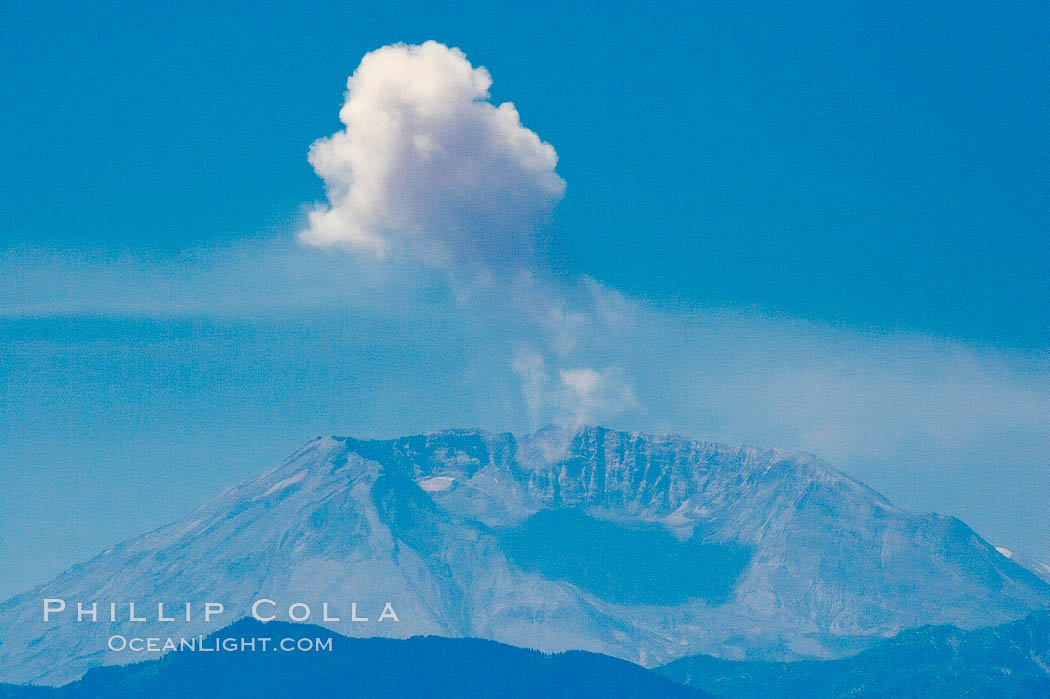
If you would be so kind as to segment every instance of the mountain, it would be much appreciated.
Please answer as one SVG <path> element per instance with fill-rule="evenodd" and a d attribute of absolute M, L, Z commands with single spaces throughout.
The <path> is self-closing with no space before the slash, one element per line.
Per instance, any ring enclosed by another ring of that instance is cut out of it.
<path fill-rule="evenodd" d="M 527 436 L 456 430 L 383 441 L 318 437 L 280 465 L 221 494 L 181 521 L 121 544 L 0 606 L 0 681 L 60 684 L 76 678 L 91 666 L 142 659 L 107 647 L 110 635 L 203 635 L 249 613 L 253 600 L 271 599 L 279 619 L 289 620 L 288 606 L 301 601 L 312 609 L 308 620 L 345 635 L 404 638 L 420 635 L 482 638 L 548 652 L 583 649 L 651 667 L 700 652 L 738 661 L 844 657 L 907 628 L 939 623 L 971 628 L 1014 620 L 1050 603 L 1050 585 L 1005 556 L 954 517 L 910 514 L 812 455 L 589 428 L 548 428 Z M 68 610 L 46 623 L 42 620 L 42 598 L 65 599 Z M 99 622 L 75 621 L 75 603 L 99 602 Z M 205 602 L 222 602 L 226 615 L 206 621 L 201 610 Z M 131 622 L 127 602 L 133 602 L 154 621 Z M 175 621 L 155 621 L 158 602 L 164 605 Z M 110 602 L 121 603 L 114 622 L 107 617 Z M 380 619 L 388 602 L 399 620 Z M 340 621 L 323 621 L 323 602 Z"/>
<path fill-rule="evenodd" d="M 655 670 L 670 678 L 729 698 L 782 697 L 807 697 L 811 699 L 906 697 L 919 696 L 929 699 L 951 699 L 964 696 L 994 699 L 1050 697 L 1050 610 L 1041 610 L 1021 620 L 994 627 L 965 632 L 951 626 L 929 626 L 906 631 L 850 658 L 825 661 L 805 661 L 786 663 L 737 662 L 702 656 L 680 659 Z"/>
<path fill-rule="evenodd" d="M 687 687 L 625 661 L 579 650 L 550 656 L 485 640 L 416 637 L 405 640 L 346 638 L 318 626 L 277 622 L 264 624 L 248 618 L 212 635 L 207 642 L 212 645 L 225 639 L 270 638 L 275 643 L 284 638 L 332 639 L 331 651 L 289 652 L 176 652 L 151 661 L 92 669 L 80 680 L 59 688 L 0 686 L 0 699 L 75 699 L 125 697 L 173 698 L 210 697 L 234 698 L 328 696 L 380 697 L 422 699 L 428 697 L 562 697 L 659 696 L 674 699 L 700 699 L 711 696 L 701 690 Z"/>

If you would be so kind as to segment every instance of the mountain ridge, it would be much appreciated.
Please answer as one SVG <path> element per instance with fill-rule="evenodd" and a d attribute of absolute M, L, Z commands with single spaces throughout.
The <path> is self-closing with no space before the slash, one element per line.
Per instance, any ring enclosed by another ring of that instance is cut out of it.
<path fill-rule="evenodd" d="M 261 623 L 247 617 L 210 635 L 203 643 L 209 647 L 228 639 L 255 639 L 257 650 L 263 638 L 267 639 L 266 651 L 274 651 L 281 639 L 308 640 L 316 647 L 330 638 L 329 650 L 294 652 L 266 652 L 262 650 L 235 652 L 174 652 L 159 658 L 126 665 L 91 668 L 82 678 L 58 688 L 0 685 L 0 699 L 81 699 L 89 697 L 244 697 L 361 696 L 412 697 L 492 696 L 509 697 L 562 696 L 567 697 L 658 696 L 686 699 L 704 699 L 711 696 L 619 659 L 578 651 L 549 655 L 483 640 L 417 637 L 401 640 L 378 638 L 359 639 L 342 636 L 320 626 L 282 622 Z"/>
<path fill-rule="evenodd" d="M 1031 698 L 1050 696 L 1050 608 L 1033 612 L 1022 619 L 997 626 L 964 631 L 952 626 L 926 626 L 907 630 L 849 658 L 788 663 L 735 662 L 700 656 L 679 659 L 654 671 L 675 680 L 729 698 L 796 696 L 823 699 L 904 696 L 951 699 L 961 696 L 1001 699 L 1006 697 Z"/>
<path fill-rule="evenodd" d="M 68 623 L 44 627 L 39 620 L 41 597 L 153 602 L 220 600 L 232 609 L 244 609 L 261 596 L 281 601 L 332 602 L 345 617 L 351 600 L 375 610 L 391 601 L 401 619 L 398 625 L 353 627 L 353 635 L 433 635 L 478 637 L 548 651 L 585 649 L 652 666 L 700 652 L 736 659 L 826 658 L 847 655 L 906 628 L 937 621 L 971 627 L 1006 621 L 1050 603 L 1050 585 L 1006 558 L 957 519 L 906 513 L 868 487 L 805 453 L 583 427 L 578 429 L 548 428 L 521 437 L 473 430 L 447 431 L 386 440 L 315 438 L 279 465 L 224 491 L 177 522 L 117 545 L 49 582 L 0 604 L 0 680 L 54 683 L 70 679 L 92 665 L 123 660 L 106 650 L 103 629 Z M 604 553 L 628 548 L 644 528 L 666 546 L 667 576 L 684 575 L 700 559 L 713 575 L 697 583 L 728 594 L 688 599 L 629 597 L 631 581 L 617 576 Z M 588 566 L 609 573 L 596 583 L 570 561 L 556 570 L 513 554 L 505 532 L 528 531 L 542 512 L 575 512 L 585 519 L 571 520 L 561 542 L 584 542 L 598 553 Z M 748 550 L 742 570 L 721 565 L 723 552 Z M 180 633 L 208 630 L 195 620 L 174 625 Z M 580 536 L 599 531 L 600 542 Z"/>

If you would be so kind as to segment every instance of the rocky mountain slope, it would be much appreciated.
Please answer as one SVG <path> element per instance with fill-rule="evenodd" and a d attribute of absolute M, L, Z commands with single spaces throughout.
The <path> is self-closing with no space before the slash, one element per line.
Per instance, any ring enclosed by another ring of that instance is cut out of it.
<path fill-rule="evenodd" d="M 106 649 L 111 634 L 167 636 L 208 633 L 247 613 L 254 599 L 271 599 L 280 620 L 295 601 L 310 604 L 310 620 L 346 635 L 404 637 L 419 635 L 474 637 L 551 652 L 583 648 L 652 667 L 698 652 L 735 660 L 841 657 L 909 627 L 943 623 L 969 628 L 1012 620 L 1050 603 L 1050 585 L 1003 555 L 956 518 L 908 513 L 811 455 L 588 428 L 549 428 L 528 436 L 453 431 L 382 441 L 319 437 L 279 466 L 223 493 L 181 521 L 114 547 L 47 583 L 0 605 L 0 681 L 61 684 L 94 665 L 143 659 Z M 129 622 L 128 601 L 143 609 L 192 607 L 190 620 Z M 99 602 L 101 621 L 75 621 L 76 602 Z M 43 623 L 42 598 L 66 599 L 68 611 Z M 200 609 L 208 600 L 224 603 L 226 616 L 206 622 Z M 113 623 L 107 618 L 109 602 L 125 604 Z M 400 620 L 378 619 L 388 601 Z M 325 601 L 338 622 L 320 619 Z"/>

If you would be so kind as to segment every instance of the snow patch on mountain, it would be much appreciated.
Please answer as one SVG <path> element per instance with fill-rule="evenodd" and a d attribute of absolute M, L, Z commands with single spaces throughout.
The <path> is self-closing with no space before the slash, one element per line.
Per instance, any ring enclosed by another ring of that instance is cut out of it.
<path fill-rule="evenodd" d="M 303 480 L 306 475 L 306 471 L 300 471 L 272 485 L 263 493 L 262 497 L 268 496 L 285 489 Z"/>
<path fill-rule="evenodd" d="M 1013 550 L 1003 547 L 997 546 L 996 550 L 1009 559 L 1033 573 L 1045 582 L 1050 583 L 1050 566 L 1042 561 L 1036 559 L 1024 553 Z"/>
<path fill-rule="evenodd" d="M 455 482 L 454 478 L 446 476 L 436 476 L 420 479 L 416 481 L 420 488 L 426 492 L 431 493 L 440 492 L 449 489 Z"/>

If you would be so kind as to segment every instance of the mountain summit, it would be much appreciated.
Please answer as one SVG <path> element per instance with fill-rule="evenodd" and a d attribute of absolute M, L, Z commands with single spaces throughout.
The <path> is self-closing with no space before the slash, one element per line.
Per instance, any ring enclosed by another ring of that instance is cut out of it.
<path fill-rule="evenodd" d="M 1015 619 L 1050 603 L 1050 585 L 1002 554 L 954 517 L 910 514 L 812 455 L 586 427 L 578 429 L 549 428 L 521 437 L 477 431 L 452 431 L 380 441 L 335 437 L 314 439 L 278 467 L 232 488 L 174 524 L 127 541 L 0 606 L 0 682 L 63 683 L 95 665 L 145 659 L 106 649 L 112 634 L 171 637 L 211 633 L 222 624 L 204 619 L 198 607 L 209 601 L 222 602 L 231 621 L 263 598 L 266 612 L 288 621 L 291 603 L 310 608 L 310 621 L 348 635 L 477 637 L 548 652 L 581 649 L 615 656 L 650 667 L 699 652 L 729 659 L 779 660 L 841 657 L 906 628 L 938 623 L 970 628 Z M 70 610 L 78 602 L 98 602 L 103 617 L 111 601 L 152 611 L 147 620 L 77 621 Z M 44 597 L 66 600 L 68 611 L 44 624 L 40 610 Z M 192 613 L 166 622 L 156 620 L 156 603 L 180 610 L 188 602 Z M 323 604 L 337 621 L 323 621 Z"/>

